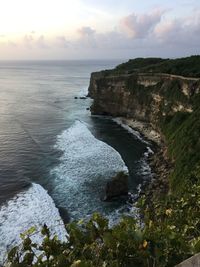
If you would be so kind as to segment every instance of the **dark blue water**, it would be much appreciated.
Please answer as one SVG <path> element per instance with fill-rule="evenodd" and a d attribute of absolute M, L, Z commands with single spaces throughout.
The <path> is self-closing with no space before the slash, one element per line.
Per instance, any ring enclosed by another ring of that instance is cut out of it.
<path fill-rule="evenodd" d="M 95 206 L 94 202 L 96 191 L 92 190 L 95 186 L 95 181 L 90 181 L 91 191 L 87 191 L 86 206 L 91 207 L 87 210 L 81 213 L 81 208 L 76 212 L 76 205 L 81 205 L 73 203 L 74 197 L 70 198 L 70 194 L 74 195 L 73 188 L 66 192 L 64 188 L 57 191 L 55 190 L 59 185 L 58 171 L 55 175 L 55 169 L 59 169 L 62 163 L 62 152 L 56 145 L 59 135 L 65 130 L 72 126 L 77 119 L 86 123 L 88 128 L 96 138 L 105 142 L 110 145 L 119 152 L 129 169 L 130 175 L 130 190 L 135 191 L 139 183 L 141 182 L 145 175 L 142 170 L 144 154 L 146 150 L 146 145 L 111 120 L 105 118 L 91 117 L 90 113 L 87 109 L 91 104 L 92 99 L 75 99 L 74 97 L 86 94 L 89 83 L 90 73 L 98 70 L 111 68 L 121 62 L 113 61 L 41 61 L 35 62 L 0 62 L 0 204 L 2 204 L 22 190 L 26 190 L 32 182 L 42 185 L 50 194 L 58 207 L 64 208 L 71 214 L 73 218 L 77 219 L 96 210 L 108 213 L 122 205 L 121 201 L 107 204 L 100 202 Z M 69 194 L 66 202 L 64 194 Z"/>

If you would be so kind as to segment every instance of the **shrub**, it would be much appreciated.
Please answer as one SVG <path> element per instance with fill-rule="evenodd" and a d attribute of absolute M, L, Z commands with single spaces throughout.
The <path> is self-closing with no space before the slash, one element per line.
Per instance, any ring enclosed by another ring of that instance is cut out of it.
<path fill-rule="evenodd" d="M 168 267 L 173 266 L 195 253 L 200 251 L 200 224 L 199 220 L 200 214 L 200 186 L 196 185 L 190 186 L 188 185 L 183 196 L 180 197 L 168 196 L 163 199 L 153 199 L 150 203 L 146 201 L 145 197 L 141 197 L 137 204 L 141 215 L 139 220 L 132 217 L 125 217 L 116 225 L 110 228 L 108 224 L 108 220 L 95 213 L 88 222 L 81 221 L 77 223 L 74 222 L 65 226 L 69 234 L 68 242 L 64 243 L 60 242 L 56 237 L 51 237 L 49 230 L 45 225 L 42 230 L 44 238 L 42 244 L 36 244 L 32 243 L 29 233 L 24 238 L 23 243 L 20 247 L 15 247 L 8 253 L 8 260 L 10 263 L 10 267 L 23 267 L 31 266 L 38 267 L 49 266 L 64 267 L 69 266 L 73 267 L 77 266 L 84 267 L 103 267 L 108 266 L 117 267 L 122 266 L 127 267 L 132 266 L 140 267 L 144 266 L 153 267 Z"/>

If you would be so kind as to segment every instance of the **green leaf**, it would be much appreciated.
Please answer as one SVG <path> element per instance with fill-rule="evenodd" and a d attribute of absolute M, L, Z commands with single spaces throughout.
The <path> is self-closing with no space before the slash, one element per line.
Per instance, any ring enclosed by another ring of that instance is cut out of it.
<path fill-rule="evenodd" d="M 23 244 L 24 250 L 31 250 L 31 246 L 32 242 L 30 238 L 28 237 L 25 239 L 24 240 Z"/>
<path fill-rule="evenodd" d="M 48 237 L 50 236 L 50 232 L 46 224 L 45 223 L 41 231 L 42 235 L 44 235 Z"/>
<path fill-rule="evenodd" d="M 11 261 L 15 258 L 18 250 L 18 247 L 16 246 L 12 248 L 8 254 L 8 260 Z"/>
<path fill-rule="evenodd" d="M 34 258 L 34 254 L 31 252 L 29 252 L 25 254 L 24 258 L 23 263 L 27 265 L 27 266 L 32 264 Z"/>

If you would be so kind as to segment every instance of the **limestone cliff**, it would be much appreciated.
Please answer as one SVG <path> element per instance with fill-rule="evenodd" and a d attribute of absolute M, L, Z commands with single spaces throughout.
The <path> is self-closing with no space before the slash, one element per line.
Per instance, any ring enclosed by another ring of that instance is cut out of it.
<path fill-rule="evenodd" d="M 108 75 L 103 72 L 91 73 L 91 77 L 89 89 L 89 94 L 94 100 L 91 110 L 92 114 L 119 116 L 134 118 L 145 122 L 149 122 L 159 130 L 158 124 L 162 117 L 166 117 L 180 111 L 192 113 L 193 107 L 192 97 L 200 91 L 200 80 L 197 78 L 188 78 L 180 76 L 164 74 L 142 73 L 125 74 L 115 75 Z"/>
<path fill-rule="evenodd" d="M 195 180 L 200 179 L 200 116 L 200 80 L 197 76 L 200 64 L 200 57 L 192 57 L 181 60 L 163 60 L 162 65 L 148 66 L 148 72 L 144 72 L 144 67 L 137 69 L 137 65 L 144 65 L 145 60 L 149 61 L 149 59 L 137 59 L 120 65 L 113 70 L 97 72 L 91 74 L 89 89 L 89 96 L 94 99 L 91 109 L 92 114 L 117 116 L 136 119 L 150 125 L 155 130 L 160 133 L 168 149 L 167 154 L 174 166 L 173 172 L 170 176 L 171 187 L 175 190 L 180 189 L 180 181 L 183 189 L 185 183 L 192 179 Z M 169 70 L 170 74 L 153 72 L 155 68 L 162 70 Z M 187 77 L 181 76 L 183 73 L 187 73 Z M 131 65 L 135 69 L 130 69 Z M 194 73 L 194 78 L 190 77 Z M 183 64 L 185 68 L 181 68 Z M 174 69 L 175 74 L 172 74 Z M 150 60 L 152 65 L 152 58 Z"/>

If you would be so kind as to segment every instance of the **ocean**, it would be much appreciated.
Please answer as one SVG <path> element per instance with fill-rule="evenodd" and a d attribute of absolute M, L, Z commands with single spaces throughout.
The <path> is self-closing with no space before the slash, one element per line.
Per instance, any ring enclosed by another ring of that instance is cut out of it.
<path fill-rule="evenodd" d="M 103 191 L 106 181 L 118 171 L 123 170 L 128 170 L 130 175 L 129 184 L 131 192 L 136 193 L 139 184 L 150 176 L 150 170 L 146 160 L 147 144 L 142 140 L 119 125 L 110 118 L 91 115 L 88 109 L 92 103 L 92 99 L 79 99 L 86 95 L 91 72 L 111 68 L 122 62 L 118 61 L 94 61 L 0 61 L 0 252 L 0 264 L 10 247 L 20 242 L 19 233 L 34 225 L 38 227 L 48 221 L 50 227 L 56 226 L 56 232 L 62 239 L 64 229 L 60 214 L 64 221 L 86 218 L 96 211 L 112 219 L 119 217 L 127 208 L 126 200 L 122 198 L 109 202 L 102 202 Z"/>

